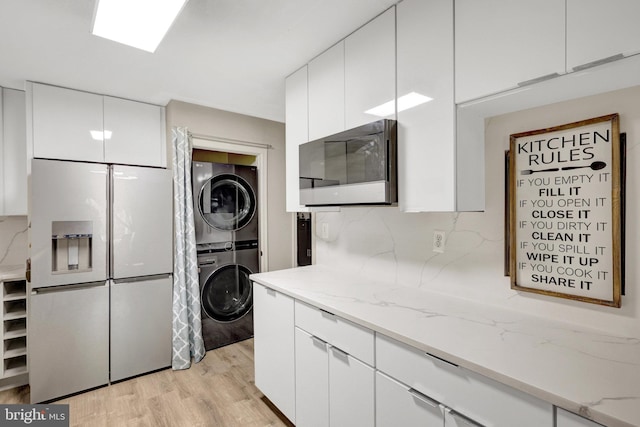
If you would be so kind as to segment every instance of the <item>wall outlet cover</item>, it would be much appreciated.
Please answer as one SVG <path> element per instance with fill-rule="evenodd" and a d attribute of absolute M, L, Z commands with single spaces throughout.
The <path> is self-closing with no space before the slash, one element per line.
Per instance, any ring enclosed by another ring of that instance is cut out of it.
<path fill-rule="evenodd" d="M 433 236 L 433 252 L 442 253 L 444 253 L 445 249 L 445 232 L 441 230 L 435 230 Z"/>

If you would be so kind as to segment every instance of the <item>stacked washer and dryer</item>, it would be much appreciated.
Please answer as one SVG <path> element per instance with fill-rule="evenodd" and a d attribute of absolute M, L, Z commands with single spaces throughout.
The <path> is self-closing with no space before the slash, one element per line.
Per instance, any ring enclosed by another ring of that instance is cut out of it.
<path fill-rule="evenodd" d="M 257 167 L 193 161 L 192 174 L 195 226 L 200 283 L 203 335 L 206 351 L 253 337 L 252 283 L 249 279 L 250 274 L 259 272 L 257 173 Z"/>

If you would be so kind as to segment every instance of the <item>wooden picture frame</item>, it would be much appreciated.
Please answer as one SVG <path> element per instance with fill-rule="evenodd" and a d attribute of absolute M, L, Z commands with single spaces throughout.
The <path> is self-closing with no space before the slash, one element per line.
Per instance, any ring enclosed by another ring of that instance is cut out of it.
<path fill-rule="evenodd" d="M 508 172 L 509 269 L 512 289 L 615 307 L 621 307 L 622 246 L 621 199 L 621 158 L 619 120 L 617 113 L 563 125 L 510 135 L 510 148 Z"/>

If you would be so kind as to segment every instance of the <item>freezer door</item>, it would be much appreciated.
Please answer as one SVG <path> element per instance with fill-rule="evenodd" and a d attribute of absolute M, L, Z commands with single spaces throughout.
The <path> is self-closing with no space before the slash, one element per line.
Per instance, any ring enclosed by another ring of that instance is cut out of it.
<path fill-rule="evenodd" d="M 171 366 L 172 344 L 172 284 L 171 275 L 147 280 L 129 281 L 111 284 L 111 346 L 110 350 L 111 370 L 111 381 L 116 381 L 155 370 Z"/>
<path fill-rule="evenodd" d="M 160 274 L 172 272 L 173 233 L 172 228 L 173 210 L 171 170 L 162 169 L 114 165 L 112 175 L 112 216 L 111 277 L 117 279 Z"/>
<path fill-rule="evenodd" d="M 30 307 L 28 323 L 29 367 L 30 393 L 31 403 L 38 403 L 103 385 L 108 384 L 109 354 L 109 288 L 105 282 L 97 286 L 65 289 L 53 292 L 34 294 L 30 296 Z"/>
<path fill-rule="evenodd" d="M 32 159 L 31 193 L 31 288 L 103 281 L 107 280 L 107 258 L 108 250 L 107 227 L 107 199 L 108 169 L 106 165 L 41 159 Z"/>

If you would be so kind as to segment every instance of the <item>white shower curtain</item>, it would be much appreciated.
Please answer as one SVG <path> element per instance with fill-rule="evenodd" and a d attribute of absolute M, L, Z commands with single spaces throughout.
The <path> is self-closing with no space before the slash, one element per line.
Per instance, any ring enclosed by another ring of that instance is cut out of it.
<path fill-rule="evenodd" d="M 192 358 L 197 363 L 205 356 L 205 350 L 202 334 L 199 285 L 194 224 L 193 201 L 191 181 L 191 142 L 186 128 L 172 127 L 174 199 L 174 229 L 175 235 L 174 258 L 173 293 L 173 336 L 172 343 L 173 347 L 172 364 L 173 370 L 190 368 Z"/>

